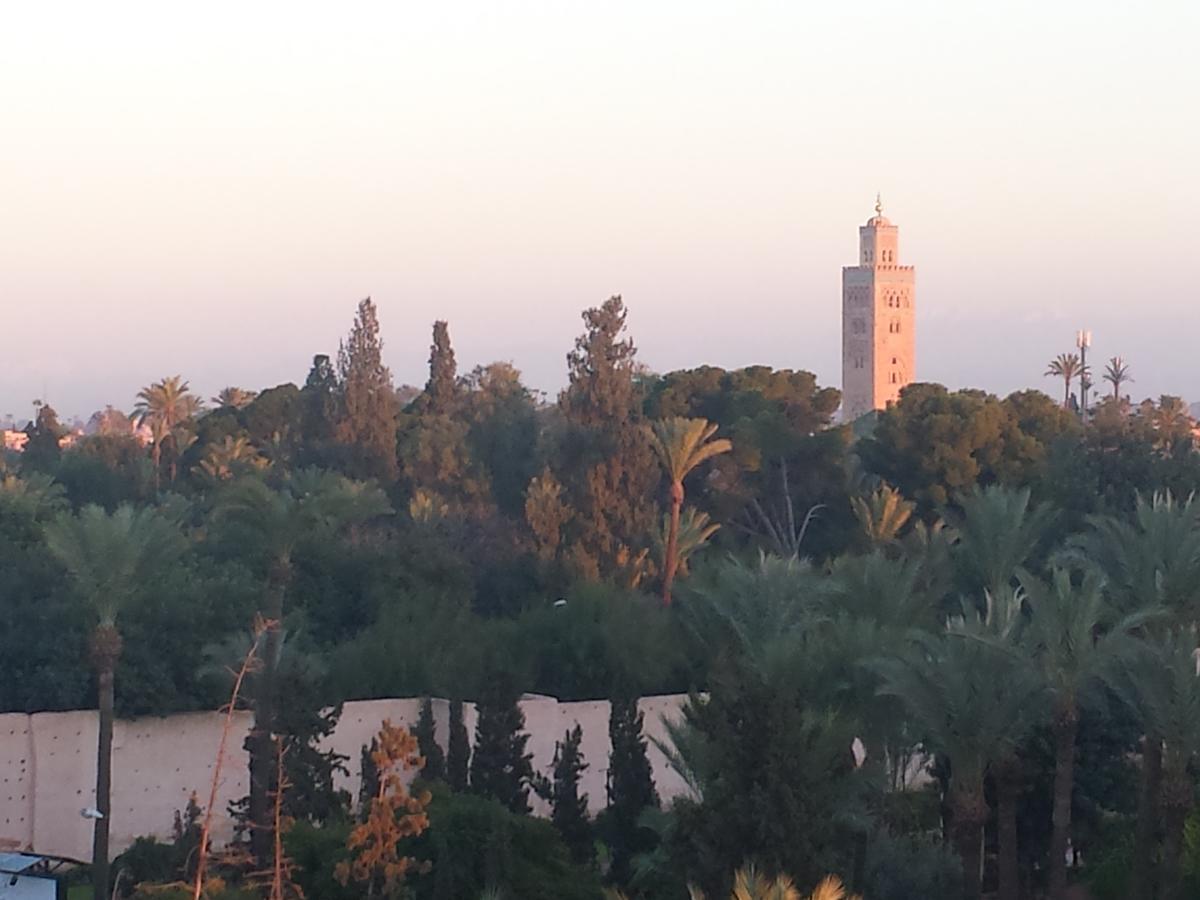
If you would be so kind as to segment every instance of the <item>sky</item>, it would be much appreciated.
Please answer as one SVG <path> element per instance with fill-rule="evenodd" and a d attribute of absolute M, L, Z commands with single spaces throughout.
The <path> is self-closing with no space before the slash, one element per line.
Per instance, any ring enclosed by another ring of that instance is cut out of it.
<path fill-rule="evenodd" d="M 583 309 L 621 293 L 641 360 L 654 369 L 757 364 L 813 370 L 824 384 L 840 383 L 840 267 L 856 262 L 857 232 L 881 192 L 886 215 L 900 227 L 900 261 L 917 266 L 917 378 L 1005 393 L 1031 385 L 1060 393 L 1042 374 L 1050 357 L 1073 348 L 1076 328 L 1093 330 L 1093 359 L 1127 358 L 1136 398 L 1168 392 L 1200 400 L 1193 346 L 1200 329 L 1200 58 L 1200 4 L 1159 2 L 637 2 L 141 3 L 13 3 L 0 30 L 0 415 L 29 416 L 34 398 L 45 398 L 67 418 L 110 404 L 129 410 L 140 386 L 177 372 L 205 397 L 230 384 L 255 389 L 304 378 L 314 353 L 334 353 L 362 296 L 377 302 L 388 362 L 398 383 L 424 383 L 432 321 L 448 319 L 461 371 L 496 359 L 514 362 L 534 388 L 558 391 Z"/>

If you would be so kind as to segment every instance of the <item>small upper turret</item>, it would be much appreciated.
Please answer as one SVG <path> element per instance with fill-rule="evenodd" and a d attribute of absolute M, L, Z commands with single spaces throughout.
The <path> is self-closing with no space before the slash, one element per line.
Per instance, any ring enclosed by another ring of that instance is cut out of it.
<path fill-rule="evenodd" d="M 866 224 L 866 227 L 891 227 L 891 221 L 882 215 L 882 209 L 881 196 L 877 193 L 875 208 L 875 216 L 869 219 Z"/>
<path fill-rule="evenodd" d="M 893 265 L 897 264 L 898 248 L 898 229 L 882 213 L 881 197 L 877 194 L 875 214 L 864 226 L 860 227 L 860 265 L 867 266 Z"/>

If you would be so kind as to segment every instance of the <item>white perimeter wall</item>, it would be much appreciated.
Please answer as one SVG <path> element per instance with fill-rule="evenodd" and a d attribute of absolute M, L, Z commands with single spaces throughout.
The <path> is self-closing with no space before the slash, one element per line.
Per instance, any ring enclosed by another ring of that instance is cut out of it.
<path fill-rule="evenodd" d="M 75 712 L 0 715 L 0 849 L 27 849 L 85 860 L 91 857 L 92 823 L 79 812 L 94 805 L 97 732 L 96 711 Z M 206 805 L 224 720 L 218 713 L 194 713 L 116 722 L 114 734 L 111 845 L 114 856 L 139 836 L 152 835 L 169 841 L 175 811 L 184 809 L 192 792 Z M 583 755 L 589 766 L 581 781 L 594 813 L 604 808 L 608 749 L 608 701 L 561 703 L 551 697 L 527 696 L 522 702 L 535 770 L 549 775 L 556 742 L 577 723 L 583 728 Z M 348 702 L 328 746 L 347 756 L 350 775 L 339 784 L 357 798 L 362 745 L 369 743 L 384 719 L 413 728 L 421 705 L 417 698 Z M 229 739 L 214 811 L 214 839 L 222 843 L 232 836 L 232 823 L 226 814 L 228 803 L 248 793 L 247 758 L 242 745 L 251 722 L 250 713 L 240 711 Z M 678 719 L 685 695 L 642 698 L 646 736 L 666 739 L 664 719 Z M 658 790 L 665 800 L 687 791 L 684 783 L 651 740 L 648 752 Z M 433 701 L 439 742 L 447 747 L 448 701 Z M 474 735 L 475 709 L 466 703 L 464 716 L 469 733 Z M 535 811 L 545 813 L 544 803 L 534 797 Z"/>

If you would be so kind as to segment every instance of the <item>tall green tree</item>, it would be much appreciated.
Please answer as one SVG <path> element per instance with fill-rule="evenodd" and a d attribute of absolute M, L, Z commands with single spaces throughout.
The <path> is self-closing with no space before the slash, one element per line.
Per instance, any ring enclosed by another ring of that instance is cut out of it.
<path fill-rule="evenodd" d="M 274 702 L 277 691 L 275 683 L 281 655 L 286 598 L 293 582 L 295 549 L 304 541 L 331 537 L 344 527 L 390 513 L 386 498 L 377 487 L 316 470 L 302 470 L 287 477 L 276 490 L 257 478 L 246 478 L 232 484 L 218 499 L 217 515 L 265 571 L 262 613 L 269 622 L 263 653 L 264 667 L 254 682 L 255 722 L 246 744 L 251 757 L 249 809 L 252 849 L 260 865 L 266 865 L 272 852 L 273 831 L 269 796 L 275 765 L 277 714 Z"/>
<path fill-rule="evenodd" d="M 446 767 L 447 780 L 451 789 L 457 792 L 464 792 L 469 788 L 469 781 L 471 749 L 469 734 L 464 722 L 464 711 L 462 699 L 451 699 L 449 706 L 449 722 Z"/>
<path fill-rule="evenodd" d="M 109 900 L 109 838 L 111 826 L 111 785 L 114 712 L 114 673 L 124 645 L 117 622 L 121 612 L 151 591 L 160 572 L 182 555 L 186 544 L 176 524 L 151 508 L 138 510 L 126 505 L 109 514 L 97 506 L 86 506 L 77 516 L 64 515 L 46 527 L 47 545 L 68 572 L 78 594 L 97 617 L 89 645 L 89 657 L 96 674 L 99 712 L 99 731 L 97 761 L 96 806 L 99 815 L 94 824 L 92 872 L 94 900 Z"/>
<path fill-rule="evenodd" d="M 810 510 L 816 510 L 805 535 L 804 555 L 822 558 L 841 552 L 852 536 L 853 522 L 849 515 L 846 461 L 851 429 L 832 424 L 841 399 L 839 390 L 820 386 L 811 372 L 754 366 L 733 370 L 705 366 L 647 379 L 646 414 L 655 420 L 675 417 L 702 418 L 719 425 L 720 433 L 732 441 L 733 451 L 709 462 L 706 478 L 690 487 L 692 502 L 728 527 L 722 535 L 728 544 L 740 530 L 769 552 L 777 552 L 780 534 L 790 531 L 792 545 Z"/>
<path fill-rule="evenodd" d="M 684 479 L 707 460 L 733 449 L 729 439 L 714 438 L 718 426 L 703 419 L 689 419 L 675 417 L 653 423 L 654 449 L 658 454 L 669 483 L 669 519 L 662 577 L 662 593 L 664 605 L 671 605 L 671 591 L 679 563 L 679 539 L 680 517 L 685 497 Z"/>
<path fill-rule="evenodd" d="M 976 487 L 999 483 L 1022 487 L 1045 470 L 1048 447 L 1056 437 L 1041 430 L 1023 430 L 1021 416 L 1028 411 L 1026 397 L 1001 399 L 980 391 L 967 390 L 951 392 L 936 384 L 915 384 L 907 387 L 898 403 L 879 414 L 874 431 L 856 444 L 864 469 L 896 487 L 907 498 L 916 502 L 922 515 L 927 518 Z"/>
<path fill-rule="evenodd" d="M 580 778 L 588 766 L 581 753 L 582 729 L 577 722 L 575 727 L 566 731 L 562 740 L 556 743 L 551 779 L 539 778 L 538 793 L 551 803 L 551 820 L 560 833 L 575 863 L 587 865 L 594 861 L 595 851 L 588 813 L 588 794 L 580 792 Z"/>
<path fill-rule="evenodd" d="M 694 795 L 674 802 L 672 809 L 676 827 L 666 843 L 678 866 L 710 896 L 728 895 L 730 871 L 747 859 L 757 859 L 769 871 L 794 873 L 800 882 L 812 883 L 830 871 L 846 871 L 850 866 L 856 826 L 851 817 L 838 815 L 855 807 L 860 784 L 851 748 L 855 729 L 851 720 L 833 713 L 807 680 L 781 670 L 764 670 L 746 660 L 718 660 L 705 697 L 693 696 L 683 709 L 683 721 L 669 726 L 673 765 L 688 778 Z"/>
<path fill-rule="evenodd" d="M 26 429 L 27 439 L 22 456 L 22 470 L 50 472 L 55 469 L 62 456 L 60 441 L 67 431 L 60 423 L 56 411 L 49 405 L 38 401 L 36 416 Z"/>
<path fill-rule="evenodd" d="M 369 297 L 359 303 L 355 319 L 349 335 L 339 346 L 338 365 L 341 416 L 337 429 L 337 437 L 354 461 L 356 476 L 377 478 L 385 482 L 393 482 L 397 474 L 396 444 L 397 438 L 397 403 L 390 371 L 383 361 L 383 347 L 375 305 Z"/>
<path fill-rule="evenodd" d="M 525 490 L 543 463 L 538 444 L 542 429 L 535 394 L 521 382 L 521 373 L 509 363 L 497 362 L 473 370 L 465 380 L 468 391 L 467 398 L 468 440 L 471 458 L 486 474 L 494 501 L 501 512 L 519 518 L 524 514 Z"/>
<path fill-rule="evenodd" d="M 430 779 L 444 779 L 446 772 L 446 758 L 436 738 L 436 730 L 431 697 L 422 698 L 418 721 L 412 733 L 417 740 L 420 753 L 424 760 L 423 777 Z"/>
<path fill-rule="evenodd" d="M 429 378 L 425 390 L 425 405 L 428 412 L 438 415 L 450 415 L 456 412 L 461 393 L 458 377 L 454 351 L 451 344 L 447 321 L 438 320 L 434 323 L 429 362 L 430 370 Z"/>
<path fill-rule="evenodd" d="M 337 424 L 340 417 L 339 408 L 340 399 L 337 373 L 328 355 L 318 354 L 314 358 L 301 393 L 301 413 L 302 439 L 308 464 L 319 462 L 335 437 Z"/>
<path fill-rule="evenodd" d="M 525 718 L 519 704 L 521 694 L 513 679 L 505 674 L 493 673 L 484 686 L 478 702 L 476 732 L 470 770 L 471 790 L 477 794 L 495 799 L 515 814 L 530 813 L 529 791 L 533 776 L 531 761 L 532 755 L 525 750 L 529 737 L 525 730 Z"/>
<path fill-rule="evenodd" d="M 647 809 L 658 807 L 660 801 L 655 787 L 644 734 L 644 717 L 638 707 L 638 698 L 632 692 L 622 691 L 616 693 L 610 701 L 609 733 L 610 751 L 606 785 L 607 808 L 605 815 L 605 831 L 612 855 L 611 870 L 615 882 L 625 883 L 630 876 L 633 857 L 651 846 L 651 838 L 640 825 L 640 818 Z"/>
<path fill-rule="evenodd" d="M 567 486 L 574 515 L 570 527 L 573 559 L 585 575 L 623 576 L 629 582 L 638 580 L 637 560 L 646 558 L 654 518 L 651 498 L 657 474 L 650 438 L 642 424 L 641 397 L 636 382 L 636 351 L 632 340 L 624 336 L 627 312 L 619 295 L 584 313 L 585 331 L 568 355 L 569 386 L 559 397 L 559 405 L 569 427 L 562 449 L 563 483 Z"/>
<path fill-rule="evenodd" d="M 559 554 L 564 528 L 570 520 L 572 513 L 563 496 L 563 487 L 550 468 L 546 467 L 540 474 L 531 479 L 525 492 L 524 509 L 525 522 L 533 537 L 536 552 L 539 559 L 546 563 L 553 561 Z"/>

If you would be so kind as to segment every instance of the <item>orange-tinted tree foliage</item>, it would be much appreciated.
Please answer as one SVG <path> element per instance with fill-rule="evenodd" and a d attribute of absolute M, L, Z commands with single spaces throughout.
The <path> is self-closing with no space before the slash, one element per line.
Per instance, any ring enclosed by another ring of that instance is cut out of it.
<path fill-rule="evenodd" d="M 398 897 L 409 870 L 426 871 L 429 865 L 401 854 L 399 844 L 403 839 L 421 834 L 429 825 L 425 810 L 431 798 L 427 791 L 415 796 L 408 791 L 402 773 L 409 770 L 420 770 L 424 762 L 419 753 L 417 740 L 409 731 L 385 719 L 370 755 L 378 774 L 378 790 L 371 799 L 364 821 L 352 830 L 346 845 L 354 855 L 352 860 L 338 864 L 336 876 L 343 885 L 353 881 L 366 887 L 366 897 Z"/>

